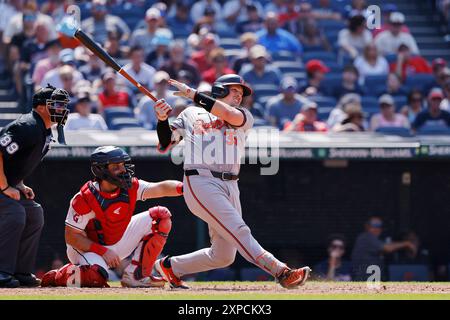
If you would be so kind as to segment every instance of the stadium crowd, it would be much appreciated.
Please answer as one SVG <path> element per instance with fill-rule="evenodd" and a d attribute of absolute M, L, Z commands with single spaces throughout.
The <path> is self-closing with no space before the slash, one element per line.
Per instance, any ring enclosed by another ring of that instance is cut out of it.
<path fill-rule="evenodd" d="M 430 131 L 450 132 L 450 71 L 445 60 L 440 58 L 428 61 L 420 55 L 420 49 L 409 30 L 407 17 L 392 3 L 383 4 L 381 27 L 372 29 L 367 28 L 367 2 L 363 0 L 275 0 L 271 1 L 239 0 L 224 1 L 204 0 L 145 1 L 96 0 L 75 2 L 81 11 L 81 28 L 89 34 L 137 80 L 152 90 L 156 98 L 164 98 L 175 108 L 171 117 L 175 117 L 187 106 L 187 102 L 173 96 L 166 80 L 173 78 L 208 92 L 214 80 L 223 74 L 238 73 L 252 86 L 254 94 L 243 102 L 256 118 L 255 126 L 273 126 L 286 131 L 315 131 L 319 132 L 368 131 L 410 133 Z M 136 127 L 154 129 L 157 121 L 150 100 L 112 70 L 75 39 L 68 38 L 58 31 L 66 12 L 75 1 L 65 0 L 11 0 L 0 3 L 2 48 L 8 72 L 14 81 L 18 99 L 25 107 L 35 90 L 49 83 L 67 90 L 72 98 L 71 111 L 67 125 L 68 130 L 93 129 L 103 130 Z M 448 13 L 448 1 L 438 1 L 438 7 Z"/>

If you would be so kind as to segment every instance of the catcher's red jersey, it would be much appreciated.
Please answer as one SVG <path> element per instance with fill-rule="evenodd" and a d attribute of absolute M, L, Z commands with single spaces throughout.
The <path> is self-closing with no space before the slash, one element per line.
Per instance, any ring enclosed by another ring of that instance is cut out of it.
<path fill-rule="evenodd" d="M 122 237 L 130 221 L 134 211 L 137 200 L 143 200 L 142 195 L 144 190 L 151 184 L 133 177 L 132 186 L 129 190 L 119 189 L 113 193 L 105 193 L 100 191 L 98 187 L 98 183 L 90 181 L 83 185 L 79 193 L 76 194 L 72 200 L 66 220 L 66 225 L 86 232 L 88 238 L 95 242 L 105 245 L 112 245 L 118 242 Z"/>

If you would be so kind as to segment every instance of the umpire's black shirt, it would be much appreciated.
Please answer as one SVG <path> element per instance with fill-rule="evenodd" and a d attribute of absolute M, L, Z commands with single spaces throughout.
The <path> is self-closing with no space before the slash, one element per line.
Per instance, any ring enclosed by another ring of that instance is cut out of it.
<path fill-rule="evenodd" d="M 0 131 L 0 150 L 3 157 L 4 171 L 9 185 L 14 186 L 31 174 L 49 150 L 49 146 L 52 139 L 52 134 L 51 129 L 46 128 L 44 122 L 38 113 L 34 110 L 29 113 L 21 116 L 16 120 L 9 124 Z"/>

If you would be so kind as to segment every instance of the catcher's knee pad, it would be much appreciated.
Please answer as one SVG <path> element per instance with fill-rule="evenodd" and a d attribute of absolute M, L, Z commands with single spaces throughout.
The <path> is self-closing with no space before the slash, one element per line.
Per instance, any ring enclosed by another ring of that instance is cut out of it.
<path fill-rule="evenodd" d="M 159 234 L 163 236 L 167 237 L 169 232 L 170 232 L 172 224 L 171 221 L 171 214 L 169 210 L 165 207 L 160 206 L 156 206 L 149 209 L 149 213 L 153 221 L 152 229 L 152 233 L 155 234 Z"/>
<path fill-rule="evenodd" d="M 84 265 L 80 266 L 69 263 L 57 270 L 52 270 L 48 272 L 43 276 L 43 280 L 41 284 L 42 287 L 54 286 L 71 287 L 109 287 L 107 283 L 108 277 L 108 272 L 103 268 L 97 264 L 91 265 Z"/>

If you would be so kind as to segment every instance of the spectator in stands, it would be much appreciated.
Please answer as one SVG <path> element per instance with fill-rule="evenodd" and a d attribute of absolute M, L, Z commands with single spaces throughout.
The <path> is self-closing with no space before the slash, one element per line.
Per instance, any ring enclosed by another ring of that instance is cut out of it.
<path fill-rule="evenodd" d="M 310 50 L 320 50 L 331 51 L 331 46 L 328 41 L 325 35 L 321 32 L 317 26 L 317 23 L 315 19 L 310 18 L 304 20 L 303 27 L 303 33 L 298 34 L 298 38 L 303 47 L 305 51 Z"/>
<path fill-rule="evenodd" d="M 231 0 L 224 2 L 223 13 L 224 18 L 229 25 L 233 26 L 239 23 L 249 20 L 249 7 L 256 9 L 257 16 L 263 16 L 263 9 L 260 3 L 256 1 L 246 0 Z"/>
<path fill-rule="evenodd" d="M 202 80 L 212 85 L 216 79 L 223 75 L 227 74 L 231 74 L 236 73 L 226 65 L 228 64 L 227 59 L 225 55 L 225 50 L 222 48 L 216 48 L 212 50 L 209 56 L 209 59 L 212 63 L 212 67 L 202 73 Z"/>
<path fill-rule="evenodd" d="M 19 11 L 18 13 L 11 17 L 3 32 L 3 43 L 9 44 L 14 36 L 20 33 L 24 30 L 24 25 L 28 23 L 43 23 L 46 27 L 49 33 L 48 40 L 52 40 L 57 38 L 57 35 L 54 21 L 50 16 L 43 14 L 38 10 L 38 6 L 37 1 L 33 0 L 26 0 L 23 4 L 23 11 Z"/>
<path fill-rule="evenodd" d="M 168 37 L 165 33 L 159 33 L 157 32 L 155 36 L 152 40 L 153 44 L 154 44 L 155 48 L 146 58 L 146 63 L 152 66 L 156 69 L 160 69 L 170 58 L 169 49 L 169 45 L 172 41 L 172 39 Z"/>
<path fill-rule="evenodd" d="M 370 130 L 375 131 L 379 128 L 386 127 L 390 127 L 409 128 L 410 124 L 408 120 L 404 115 L 400 113 L 396 113 L 395 103 L 393 97 L 388 94 L 384 94 L 378 100 L 380 108 L 380 113 L 374 114 L 370 121 Z"/>
<path fill-rule="evenodd" d="M 190 13 L 191 20 L 195 23 L 197 23 L 199 19 L 201 19 L 204 15 L 206 9 L 209 9 L 214 11 L 214 17 L 216 21 L 221 21 L 223 13 L 222 8 L 219 2 L 215 0 L 201 0 L 195 2 L 192 7 Z"/>
<path fill-rule="evenodd" d="M 334 20 L 341 20 L 342 18 L 341 13 L 340 13 L 338 8 L 329 0 L 319 0 L 318 5 L 314 8 L 313 8 L 312 12 L 315 19 Z"/>
<path fill-rule="evenodd" d="M 257 32 L 258 42 L 265 47 L 271 53 L 281 51 L 287 51 L 297 56 L 301 55 L 303 50 L 301 45 L 295 36 L 289 32 L 278 27 L 278 22 L 277 15 L 273 12 L 267 12 L 265 19 L 265 28 Z"/>
<path fill-rule="evenodd" d="M 75 4 L 75 0 L 50 0 L 43 3 L 40 9 L 41 12 L 48 15 L 52 17 L 56 24 L 60 22 L 63 18 L 66 15 L 68 6 L 71 5 Z"/>
<path fill-rule="evenodd" d="M 347 105 L 352 104 L 359 106 L 362 113 L 361 100 L 361 96 L 357 94 L 353 93 L 349 93 L 342 96 L 333 110 L 331 111 L 327 121 L 328 128 L 333 128 L 337 125 L 341 123 L 348 118 L 348 114 L 346 110 Z M 354 107 L 352 110 L 356 110 Z"/>
<path fill-rule="evenodd" d="M 240 36 L 240 42 L 243 49 L 241 52 L 241 54 L 236 57 L 232 65 L 232 69 L 235 70 L 236 73 L 240 73 L 242 67 L 246 64 L 250 64 L 251 62 L 249 55 L 250 50 L 257 42 L 257 38 L 255 34 L 251 32 L 246 32 Z"/>
<path fill-rule="evenodd" d="M 136 29 L 132 34 L 129 43 L 130 47 L 140 46 L 143 48 L 145 56 L 149 55 L 155 48 L 153 40 L 157 33 L 161 34 L 165 34 L 169 39 L 173 39 L 172 31 L 166 28 L 161 28 L 161 14 L 159 10 L 152 7 L 147 10 L 145 18 L 146 28 Z"/>
<path fill-rule="evenodd" d="M 254 93 L 250 95 L 243 98 L 242 106 L 250 111 L 254 118 L 255 122 L 254 121 L 254 126 L 267 126 L 271 125 L 265 119 L 265 112 L 263 106 L 259 103 L 255 101 Z"/>
<path fill-rule="evenodd" d="M 130 30 L 126 23 L 119 17 L 108 13 L 107 0 L 92 0 L 91 14 L 92 16 L 82 21 L 81 28 L 88 34 L 92 35 L 93 39 L 103 45 L 106 41 L 108 37 L 108 32 L 112 30 L 116 31 L 120 37 L 121 41 L 127 41 L 130 35 Z"/>
<path fill-rule="evenodd" d="M 137 106 L 135 110 L 136 117 L 145 128 L 150 129 L 156 129 L 157 120 L 153 106 L 154 102 L 147 96 L 143 96 L 139 101 Z M 165 99 L 168 104 L 172 106 L 178 98 L 172 94 L 174 93 L 167 88 L 169 88 L 168 81 L 170 77 L 168 73 L 164 71 L 159 71 L 155 73 L 154 79 L 155 89 L 152 93 L 157 99 Z"/>
<path fill-rule="evenodd" d="M 4 1 L 0 2 L 0 56 L 5 55 L 4 49 L 3 34 L 11 19 L 16 15 L 23 10 L 23 1 L 19 0 L 12 0 L 8 1 Z"/>
<path fill-rule="evenodd" d="M 48 83 L 58 88 L 63 87 L 63 82 L 61 78 L 61 69 L 66 66 L 68 66 L 71 68 L 65 68 L 65 70 L 69 70 L 73 78 L 73 82 L 74 84 L 83 79 L 82 73 L 75 68 L 76 64 L 74 55 L 74 51 L 68 48 L 60 51 L 59 56 L 59 66 L 56 68 L 48 71 L 44 76 L 40 84 L 36 84 L 37 86 L 42 88 L 46 87 Z"/>
<path fill-rule="evenodd" d="M 321 60 L 315 59 L 311 59 L 313 60 L 308 61 L 305 66 L 307 74 L 307 83 L 303 85 L 299 88 L 299 93 L 307 96 L 323 94 L 322 89 L 322 82 L 325 76 L 330 70 Z"/>
<path fill-rule="evenodd" d="M 443 87 L 444 89 L 445 99 L 441 102 L 440 107 L 441 109 L 446 111 L 450 111 L 450 78 L 445 84 Z"/>
<path fill-rule="evenodd" d="M 377 216 L 371 216 L 365 224 L 365 231 L 358 236 L 355 242 L 352 253 L 352 260 L 353 270 L 352 279 L 356 281 L 366 281 L 371 274 L 366 272 L 369 266 L 378 266 L 380 269 L 383 281 L 386 271 L 384 268 L 383 256 L 384 254 L 396 252 L 405 249 L 415 253 L 417 250 L 416 246 L 410 241 L 405 241 L 385 243 L 381 240 L 379 238 L 383 230 L 383 222 L 381 218 Z"/>
<path fill-rule="evenodd" d="M 304 2 L 299 3 L 295 0 L 284 0 L 284 12 L 278 13 L 278 23 L 280 27 L 292 34 L 296 35 L 300 33 L 302 28 L 302 21 L 306 18 L 312 17 L 312 7 L 310 3 Z"/>
<path fill-rule="evenodd" d="M 394 12 L 390 14 L 389 21 L 389 29 L 378 34 L 375 39 L 375 43 L 379 51 L 383 55 L 396 54 L 401 44 L 406 44 L 413 54 L 419 54 L 419 50 L 416 42 L 413 36 L 410 34 L 402 31 L 403 25 L 404 27 L 405 17 L 402 13 L 398 12 Z"/>
<path fill-rule="evenodd" d="M 240 34 L 242 34 L 248 32 L 256 32 L 260 30 L 264 27 L 264 21 L 262 17 L 262 14 L 254 3 L 249 3 L 251 4 L 246 5 L 247 17 L 246 19 L 236 24 L 236 31 Z"/>
<path fill-rule="evenodd" d="M 332 95 L 337 99 L 348 93 L 356 93 L 360 95 L 364 94 L 363 88 L 358 84 L 359 74 L 357 69 L 351 64 L 350 64 L 343 68 L 342 81 L 339 85 L 335 86 L 332 90 Z"/>
<path fill-rule="evenodd" d="M 104 47 L 107 53 L 112 57 L 116 59 L 125 59 L 128 55 L 128 46 L 119 44 L 120 38 L 117 32 L 115 31 L 110 31 L 109 33 L 108 31 L 108 36 L 106 41 Z"/>
<path fill-rule="evenodd" d="M 337 281 L 351 281 L 351 273 L 352 271 L 351 262 L 343 258 L 345 254 L 346 249 L 346 245 L 344 236 L 340 234 L 332 234 L 329 238 L 327 249 L 328 256 L 326 260 L 324 260 L 317 264 L 314 268 L 314 273 L 318 280 Z"/>
<path fill-rule="evenodd" d="M 202 17 L 195 22 L 192 32 L 196 34 L 200 34 L 202 30 L 216 34 L 218 32 L 218 28 L 220 25 L 216 20 L 216 15 L 214 9 L 211 7 L 206 7 Z"/>
<path fill-rule="evenodd" d="M 409 92 L 407 100 L 407 105 L 403 106 L 401 110 L 400 109 L 400 113 L 407 117 L 410 123 L 412 124 L 416 118 L 419 113 L 423 110 L 423 99 L 422 92 L 418 89 L 414 89 Z"/>
<path fill-rule="evenodd" d="M 350 102 L 344 105 L 343 112 L 344 116 L 342 120 L 334 125 L 332 129 L 333 132 L 360 132 L 365 131 L 365 127 L 364 114 L 362 110 L 361 104 L 357 102 Z"/>
<path fill-rule="evenodd" d="M 424 92 L 428 93 L 431 89 L 435 87 L 439 87 L 443 88 L 448 79 L 450 79 L 450 70 L 447 66 L 447 62 L 443 59 L 441 58 L 437 58 L 433 60 L 431 69 L 432 69 L 433 74 L 434 78 L 430 83 L 426 84 L 424 88 Z"/>
<path fill-rule="evenodd" d="M 193 52 L 191 56 L 192 61 L 196 64 L 198 72 L 201 73 L 212 67 L 211 62 L 207 59 L 213 49 L 218 47 L 218 41 L 216 37 L 212 33 L 208 33 L 200 38 L 199 49 L 197 52 Z"/>
<path fill-rule="evenodd" d="M 343 53 L 347 55 L 352 59 L 354 59 L 363 52 L 363 50 L 366 46 L 372 42 L 372 35 L 366 27 L 366 18 L 362 15 L 355 15 L 350 18 L 348 22 L 348 28 L 342 29 L 339 33 L 337 42 L 339 47 Z"/>
<path fill-rule="evenodd" d="M 390 14 L 394 12 L 398 12 L 398 6 L 392 3 L 388 3 L 383 5 L 381 13 L 382 26 L 381 24 L 380 28 L 376 28 L 372 30 L 372 34 L 374 38 L 380 33 L 389 29 L 389 20 Z M 410 31 L 408 27 L 404 24 L 401 29 L 402 32 L 410 33 Z"/>
<path fill-rule="evenodd" d="M 84 78 L 85 79 L 90 81 L 91 82 L 95 81 L 95 80 L 100 78 L 104 71 L 104 65 L 105 65 L 100 58 L 91 51 L 86 49 L 85 51 L 88 57 L 88 62 L 84 65 L 79 68 L 79 70 L 82 74 Z"/>
<path fill-rule="evenodd" d="M 273 0 L 266 4 L 266 5 L 264 8 L 264 12 L 273 12 L 277 14 L 279 14 L 285 12 L 284 0 Z"/>
<path fill-rule="evenodd" d="M 300 111 L 302 106 L 307 102 L 309 102 L 309 100 L 300 95 L 296 93 L 298 89 L 298 84 L 295 78 L 289 76 L 285 76 L 281 81 L 280 85 L 281 89 L 281 93 L 275 97 L 271 98 L 267 103 L 266 109 L 267 111 L 267 118 L 271 125 L 283 130 L 284 125 L 286 121 L 292 121 L 295 117 Z"/>
<path fill-rule="evenodd" d="M 242 69 L 240 74 L 244 80 L 248 83 L 252 85 L 263 84 L 268 84 L 279 85 L 281 78 L 281 74 L 278 68 L 272 65 L 268 64 L 269 56 L 264 46 L 260 45 L 254 45 L 249 51 L 249 58 L 252 64 L 247 68 L 246 66 Z"/>
<path fill-rule="evenodd" d="M 65 130 L 87 130 L 91 129 L 96 130 L 106 130 L 108 129 L 104 119 L 101 115 L 92 113 L 92 103 L 90 95 L 87 91 L 78 95 L 75 104 L 75 113 L 70 113 L 68 117 L 67 122 L 65 126 Z"/>
<path fill-rule="evenodd" d="M 172 30 L 175 35 L 184 36 L 188 36 L 192 30 L 194 25 L 189 15 L 189 0 L 177 0 L 175 8 L 175 15 L 167 17 L 167 23 L 168 27 Z"/>
<path fill-rule="evenodd" d="M 440 105 L 444 98 L 444 94 L 440 88 L 433 88 L 430 92 L 428 96 L 428 107 L 424 110 L 418 114 L 415 120 L 412 124 L 413 131 L 417 131 L 424 127 L 445 128 L 450 128 L 450 113 L 444 110 L 441 110 Z"/>
<path fill-rule="evenodd" d="M 366 76 L 388 75 L 389 71 L 389 65 L 386 59 L 378 53 L 378 48 L 372 43 L 370 43 L 364 47 L 363 54 L 358 56 L 354 61 L 354 65 L 357 69 L 360 75 L 359 82 L 363 84 Z"/>
<path fill-rule="evenodd" d="M 46 73 L 53 69 L 57 68 L 59 64 L 59 54 L 61 50 L 61 45 L 58 39 L 48 41 L 45 47 L 47 57 L 37 62 L 32 75 L 32 80 L 34 84 L 40 84 L 42 80 Z"/>
<path fill-rule="evenodd" d="M 392 96 L 406 96 L 408 93 L 408 89 L 404 86 L 403 86 L 401 81 L 399 77 L 396 73 L 389 73 L 387 78 L 386 85 L 381 88 L 375 88 L 375 92 L 377 96 L 381 96 L 383 94 L 388 94 Z"/>
<path fill-rule="evenodd" d="M 172 79 L 176 79 L 179 78 L 179 73 L 182 71 L 189 73 L 190 77 L 192 78 L 191 81 L 196 87 L 200 81 L 199 73 L 195 64 L 185 58 L 185 46 L 183 41 L 179 40 L 174 40 L 169 46 L 169 58 L 166 62 L 161 68 L 161 70 L 167 72 Z"/>
<path fill-rule="evenodd" d="M 296 115 L 293 121 L 286 121 L 284 125 L 284 131 L 289 132 L 289 131 L 302 132 L 327 132 L 327 127 L 325 123 L 318 120 L 318 108 L 317 103 L 310 101 L 304 104 L 301 108 L 301 112 Z"/>
<path fill-rule="evenodd" d="M 118 91 L 116 88 L 116 76 L 115 72 L 111 70 L 106 70 L 102 77 L 102 86 L 101 91 L 98 96 L 98 109 L 99 113 L 103 113 L 103 109 L 111 107 L 130 107 L 131 103 L 129 95 L 126 91 Z"/>
<path fill-rule="evenodd" d="M 403 81 L 411 74 L 424 73 L 431 74 L 432 70 L 429 64 L 425 59 L 418 55 L 412 55 L 410 49 L 407 44 L 402 43 L 398 48 L 397 58 L 396 62 L 391 63 L 390 68 L 391 72 L 395 72 Z"/>
<path fill-rule="evenodd" d="M 411 230 L 408 230 L 402 234 L 401 239 L 405 241 L 410 241 L 416 246 L 417 250 L 413 251 L 407 250 L 409 251 L 400 251 L 394 258 L 394 262 L 400 264 L 429 264 L 430 262 L 428 251 L 427 249 L 423 247 L 417 233 Z"/>
<path fill-rule="evenodd" d="M 130 47 L 129 58 L 131 62 L 125 65 L 123 68 L 131 77 L 141 84 L 150 89 L 154 88 L 153 87 L 153 77 L 156 71 L 153 67 L 149 65 L 144 62 L 144 52 L 143 48 L 139 46 Z M 136 87 L 129 83 L 130 88 L 133 92 L 137 93 L 138 91 Z"/>
<path fill-rule="evenodd" d="M 20 40 L 23 43 L 20 47 L 20 60 L 27 65 L 27 71 L 39 61 L 46 57 L 45 45 L 50 41 L 49 34 L 46 24 L 42 22 L 36 22 L 32 27 L 31 33 L 29 37 L 26 36 Z M 19 35 L 15 35 L 12 40 L 10 44 L 15 44 L 15 38 Z M 20 32 L 19 36 L 22 34 Z"/>

